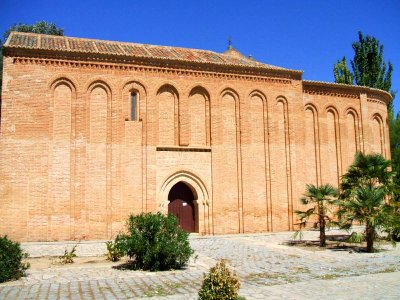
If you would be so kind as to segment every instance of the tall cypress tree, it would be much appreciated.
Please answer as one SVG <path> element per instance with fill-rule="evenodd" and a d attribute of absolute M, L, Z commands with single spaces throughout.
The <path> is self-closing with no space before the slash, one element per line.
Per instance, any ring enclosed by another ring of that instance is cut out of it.
<path fill-rule="evenodd" d="M 364 36 L 361 31 L 358 34 L 359 39 L 351 45 L 354 51 L 354 58 L 351 62 L 353 72 L 350 71 L 347 66 L 345 57 L 334 65 L 334 75 L 336 83 L 340 83 L 353 84 L 353 77 L 356 85 L 365 86 L 384 90 L 392 94 L 393 99 L 395 95 L 394 90 L 391 90 L 391 79 L 393 70 L 393 66 L 390 61 L 386 63 L 383 58 L 384 48 L 376 38 L 368 35 Z M 388 107 L 389 112 L 392 113 L 392 103 L 390 103 Z"/>
<path fill-rule="evenodd" d="M 358 40 L 351 45 L 354 51 L 354 58 L 351 60 L 352 72 L 348 69 L 345 58 L 334 64 L 334 75 L 336 83 L 342 83 L 353 84 L 353 76 L 356 85 L 365 86 L 384 90 L 392 94 L 393 101 L 396 93 L 391 88 L 392 83 L 391 80 L 393 70 L 393 66 L 390 61 L 386 63 L 383 57 L 384 48 L 376 38 L 368 35 L 364 36 L 361 32 L 358 32 Z M 389 118 L 390 140 L 392 158 L 392 169 L 397 172 L 396 180 L 400 185 L 400 113 L 396 118 L 393 114 L 393 106 L 391 102 L 388 106 Z"/>
<path fill-rule="evenodd" d="M 393 66 L 389 60 L 388 65 L 383 59 L 383 47 L 376 38 L 368 35 L 365 36 L 359 31 L 359 40 L 353 43 L 352 46 L 355 52 L 354 58 L 351 62 L 356 84 L 362 86 L 366 86 L 383 90 L 394 93 L 391 90 L 391 78 L 393 70 Z"/>

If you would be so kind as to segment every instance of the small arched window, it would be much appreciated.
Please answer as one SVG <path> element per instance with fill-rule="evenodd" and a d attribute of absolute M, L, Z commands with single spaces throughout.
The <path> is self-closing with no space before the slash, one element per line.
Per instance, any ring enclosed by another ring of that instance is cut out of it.
<path fill-rule="evenodd" d="M 137 120 L 137 93 L 135 92 L 131 92 L 130 96 L 130 120 L 133 121 Z"/>

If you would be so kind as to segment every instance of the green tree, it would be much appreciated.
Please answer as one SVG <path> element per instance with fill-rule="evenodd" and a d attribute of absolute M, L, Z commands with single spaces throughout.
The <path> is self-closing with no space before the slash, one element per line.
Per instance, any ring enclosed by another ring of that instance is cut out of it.
<path fill-rule="evenodd" d="M 2 81 L 3 58 L 3 46 L 9 35 L 10 35 L 11 31 L 24 32 L 40 33 L 41 34 L 56 35 L 60 36 L 64 35 L 64 30 L 59 27 L 53 23 L 49 23 L 44 21 L 39 21 L 34 24 L 30 25 L 21 23 L 12 25 L 3 35 L 4 41 L 0 40 L 0 99 L 1 101 Z"/>
<path fill-rule="evenodd" d="M 354 57 L 351 61 L 351 64 L 353 72 L 350 71 L 347 66 L 345 56 L 334 65 L 334 72 L 335 82 L 340 83 L 345 83 L 353 84 L 353 77 L 356 85 L 366 86 L 383 90 L 389 92 L 394 96 L 394 91 L 391 90 L 391 79 L 393 70 L 393 66 L 390 61 L 386 64 L 383 57 L 384 48 L 376 38 L 368 35 L 364 36 L 361 31 L 357 34 L 359 38 L 357 42 L 353 42 L 352 47 L 354 51 Z"/>
<path fill-rule="evenodd" d="M 393 100 L 388 104 L 389 120 L 390 139 L 392 158 L 392 166 L 394 171 L 398 174 L 396 178 L 397 183 L 400 184 L 400 120 L 398 115 L 396 119 L 393 113 L 393 102 L 395 97 L 395 93 L 392 89 L 392 78 L 393 66 L 390 61 L 386 63 L 383 56 L 384 52 L 384 48 L 376 38 L 368 35 L 364 36 L 360 31 L 358 34 L 358 40 L 351 45 L 354 51 L 354 58 L 351 60 L 352 72 L 347 68 L 345 58 L 335 64 L 334 69 L 335 82 L 340 83 L 346 83 L 353 84 L 353 80 L 350 80 L 350 76 L 354 76 L 355 85 L 366 86 L 383 90 L 391 93 Z"/>
<path fill-rule="evenodd" d="M 395 172 L 396 172 L 395 181 L 397 185 L 400 185 L 400 113 L 398 113 L 396 118 L 389 118 L 390 138 L 391 157 L 392 163 L 392 167 Z M 400 199 L 397 200 L 400 201 Z"/>
<path fill-rule="evenodd" d="M 301 199 L 302 204 L 306 205 L 310 204 L 314 206 L 304 211 L 296 210 L 295 213 L 299 216 L 300 222 L 299 224 L 301 229 L 305 227 L 310 217 L 315 216 L 317 217 L 320 233 L 320 247 L 325 247 L 326 243 L 326 236 L 325 231 L 327 223 L 331 222 L 330 213 L 329 207 L 334 204 L 336 200 L 337 192 L 335 188 L 329 184 L 326 184 L 318 187 L 312 184 L 306 184 L 306 191 Z"/>
<path fill-rule="evenodd" d="M 20 23 L 12 25 L 3 35 L 5 41 L 6 40 L 11 32 L 11 31 L 24 32 L 29 32 L 43 34 L 62 36 L 64 35 L 64 30 L 60 28 L 55 24 L 53 23 L 49 23 L 45 21 L 39 21 L 34 24 L 30 25 Z"/>
<path fill-rule="evenodd" d="M 359 40 L 353 43 L 352 46 L 355 53 L 354 58 L 351 62 L 356 84 L 362 86 L 366 86 L 383 90 L 393 93 L 391 90 L 391 78 L 393 70 L 393 67 L 390 61 L 386 64 L 383 58 L 383 52 L 384 48 L 375 37 L 372 37 L 368 35 L 365 36 L 359 31 Z"/>
<path fill-rule="evenodd" d="M 394 172 L 390 170 L 390 161 L 385 159 L 381 154 L 364 154 L 360 152 L 356 154 L 354 163 L 349 168 L 346 174 L 343 174 L 340 189 L 340 198 L 338 214 L 340 222 L 344 228 L 350 228 L 353 222 L 356 221 L 365 224 L 365 233 L 367 245 L 367 252 L 372 252 L 375 234 L 377 229 L 383 228 L 387 225 L 387 221 L 393 214 L 393 208 L 388 200 L 393 193 L 395 185 L 393 183 Z"/>
<path fill-rule="evenodd" d="M 334 64 L 334 72 L 335 82 L 338 83 L 349 84 L 353 84 L 354 78 L 354 77 L 350 70 L 348 69 L 346 59 L 347 58 L 343 57 L 342 60 L 338 60 L 336 64 Z"/>

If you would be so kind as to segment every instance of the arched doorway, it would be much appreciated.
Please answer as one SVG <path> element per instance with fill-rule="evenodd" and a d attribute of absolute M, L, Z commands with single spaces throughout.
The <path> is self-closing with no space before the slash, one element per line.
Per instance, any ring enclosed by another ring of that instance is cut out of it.
<path fill-rule="evenodd" d="M 171 189 L 168 195 L 169 204 L 168 205 L 168 213 L 171 213 L 177 217 L 180 227 L 184 230 L 188 232 L 195 232 L 195 213 L 193 199 L 194 201 L 194 196 L 191 190 L 186 184 L 182 182 L 177 182 Z"/>

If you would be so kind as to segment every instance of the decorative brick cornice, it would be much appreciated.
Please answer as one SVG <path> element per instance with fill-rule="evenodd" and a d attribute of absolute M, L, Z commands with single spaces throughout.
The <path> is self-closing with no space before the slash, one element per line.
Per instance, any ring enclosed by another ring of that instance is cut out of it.
<path fill-rule="evenodd" d="M 182 152 L 211 152 L 211 148 L 207 147 L 208 148 L 190 147 L 180 147 L 162 146 L 158 146 L 160 147 L 156 147 L 156 151 Z"/>
<path fill-rule="evenodd" d="M 387 105 L 386 102 L 386 98 L 379 94 L 369 93 L 367 93 L 367 101 L 370 102 L 376 103 L 378 104 Z"/>
<path fill-rule="evenodd" d="M 383 105 L 387 105 L 391 101 L 392 97 L 388 92 L 381 90 L 363 86 L 359 86 L 343 84 L 332 83 L 316 81 L 303 80 L 303 87 L 304 93 L 316 95 L 326 95 L 339 97 L 352 98 L 360 98 L 360 94 L 367 94 L 367 100 L 371 102 L 379 103 Z"/>
<path fill-rule="evenodd" d="M 292 80 L 284 78 L 267 77 L 263 76 L 247 75 L 231 73 L 225 73 L 209 71 L 202 71 L 190 69 L 165 67 L 158 66 L 160 67 L 142 65 L 96 62 L 89 62 L 66 60 L 62 60 L 28 57 L 14 57 L 14 64 L 30 64 L 48 66 L 70 68 L 89 69 L 108 70 L 129 71 L 153 73 L 158 73 L 179 75 L 208 78 L 222 78 L 230 80 L 241 80 L 257 82 L 265 82 L 279 84 L 291 84 Z"/>
<path fill-rule="evenodd" d="M 310 94 L 313 95 L 324 95 L 337 97 L 354 98 L 354 99 L 359 98 L 359 94 L 355 91 L 348 90 L 344 89 L 333 89 L 329 87 L 313 86 L 304 85 L 304 93 Z"/>

